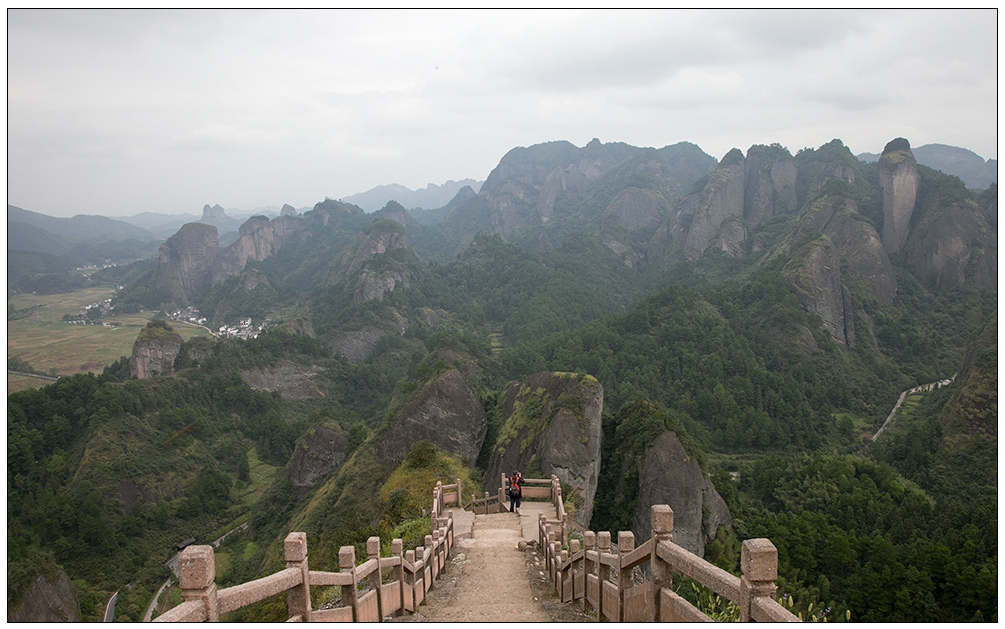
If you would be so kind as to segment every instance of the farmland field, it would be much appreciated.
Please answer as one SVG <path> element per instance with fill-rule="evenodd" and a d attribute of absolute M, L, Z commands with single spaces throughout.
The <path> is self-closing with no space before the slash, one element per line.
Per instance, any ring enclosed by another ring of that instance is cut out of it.
<path fill-rule="evenodd" d="M 27 362 L 37 371 L 59 375 L 92 372 L 97 373 L 121 357 L 130 355 L 133 343 L 141 330 L 154 313 L 150 311 L 111 317 L 106 321 L 122 323 L 120 327 L 114 328 L 97 325 L 72 325 L 63 322 L 63 315 L 81 313 L 87 305 L 112 297 L 113 290 L 109 287 L 92 287 L 69 293 L 53 295 L 19 294 L 8 298 L 8 358 L 15 357 Z M 26 388 L 43 386 L 49 383 L 44 380 L 8 374 L 8 393 Z M 172 326 L 186 340 L 194 336 L 209 336 L 204 329 L 173 322 Z"/>

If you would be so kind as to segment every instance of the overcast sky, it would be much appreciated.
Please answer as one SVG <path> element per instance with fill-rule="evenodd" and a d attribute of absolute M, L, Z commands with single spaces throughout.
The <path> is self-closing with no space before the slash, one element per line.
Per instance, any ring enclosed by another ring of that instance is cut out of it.
<path fill-rule="evenodd" d="M 288 203 L 300 208 L 394 182 L 413 188 L 465 178 L 484 180 L 509 148 L 565 139 L 581 147 L 593 138 L 655 148 L 688 140 L 718 159 L 731 149 L 779 142 L 793 153 L 839 138 L 855 153 L 878 152 L 894 137 L 906 137 L 914 147 L 937 142 L 969 148 L 985 158 L 997 158 L 997 14 L 996 10 L 888 11 L 477 11 L 8 11 L 8 203 L 49 215 L 201 212 L 204 203 L 244 209 Z"/>

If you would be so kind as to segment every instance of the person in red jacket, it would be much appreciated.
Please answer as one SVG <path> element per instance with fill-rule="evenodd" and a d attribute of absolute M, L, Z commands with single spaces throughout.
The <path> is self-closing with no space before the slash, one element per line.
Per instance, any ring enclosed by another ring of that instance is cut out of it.
<path fill-rule="evenodd" d="M 507 491 L 510 501 L 510 512 L 514 512 L 515 508 L 519 508 L 521 503 L 522 489 L 522 485 L 524 481 L 520 472 L 516 470 L 508 480 L 509 487 Z"/>

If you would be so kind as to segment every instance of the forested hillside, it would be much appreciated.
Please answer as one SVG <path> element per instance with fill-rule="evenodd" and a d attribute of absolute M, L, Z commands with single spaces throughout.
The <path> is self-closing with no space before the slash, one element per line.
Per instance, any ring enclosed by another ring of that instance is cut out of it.
<path fill-rule="evenodd" d="M 212 330 L 248 317 L 269 324 L 254 339 L 192 339 L 181 346 L 171 374 L 136 380 L 125 356 L 99 376 L 81 375 L 8 397 L 8 609 L 16 609 L 37 575 L 64 571 L 75 583 L 84 620 L 96 620 L 106 596 L 130 582 L 135 587 L 120 595 L 119 618 L 136 620 L 164 579 L 174 543 L 192 537 L 205 544 L 247 520 L 254 535 L 230 538 L 218 551 L 217 582 L 229 586 L 280 567 L 282 538 L 303 529 L 320 566 L 344 544 L 362 545 L 368 536 L 401 537 L 414 548 L 429 525 L 421 510 L 431 482 L 461 478 L 473 494 L 497 481 L 501 445 L 521 435 L 525 447 L 546 448 L 542 433 L 563 411 L 580 422 L 584 451 L 597 453 L 595 485 L 567 493 L 593 530 L 629 530 L 650 495 L 645 465 L 671 432 L 728 508 L 727 518 L 697 515 L 699 547 L 716 564 L 737 571 L 740 539 L 769 536 L 779 549 L 779 593 L 805 614 L 865 621 L 960 621 L 997 619 L 997 188 L 969 191 L 959 179 L 916 164 L 906 140 L 896 139 L 875 163 L 859 162 L 839 140 L 794 154 L 778 145 L 733 149 L 719 162 L 688 142 L 656 150 L 595 141 L 582 148 L 559 142 L 511 150 L 477 192 L 467 189 L 424 224 L 393 201 L 375 215 L 329 198 L 302 215 L 249 219 L 234 242 L 221 248 L 215 226 L 187 225 L 162 245 L 157 262 L 115 272 L 128 283 L 112 303 L 124 310 L 197 308 Z M 888 433 L 871 442 L 902 390 L 955 376 L 953 384 L 910 400 Z M 286 603 L 271 600 L 244 610 L 231 620 L 278 620 Z M 599 444 L 587 436 L 587 397 L 573 383 L 601 397 Z M 549 474 L 550 451 L 528 452 L 528 471 Z"/>

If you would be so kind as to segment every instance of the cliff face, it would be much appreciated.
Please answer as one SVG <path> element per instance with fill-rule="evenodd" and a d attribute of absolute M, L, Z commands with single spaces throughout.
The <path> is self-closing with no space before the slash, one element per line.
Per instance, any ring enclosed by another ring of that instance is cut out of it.
<path fill-rule="evenodd" d="M 338 265 L 329 274 L 326 284 L 333 284 L 344 278 L 357 277 L 357 287 L 354 296 L 354 304 L 375 299 L 382 299 L 384 295 L 399 286 L 406 288 L 409 284 L 409 274 L 407 270 L 390 265 L 382 265 L 378 268 L 369 267 L 368 263 L 373 256 L 397 249 L 408 248 L 408 242 L 404 228 L 399 222 L 388 219 L 378 219 L 373 222 L 360 234 L 354 247 L 345 253 Z"/>
<path fill-rule="evenodd" d="M 154 284 L 156 289 L 169 298 L 178 300 L 182 303 L 188 303 L 195 294 L 211 286 L 213 279 L 213 271 L 218 252 L 218 234 L 215 226 L 198 223 L 188 223 L 183 226 L 160 247 L 157 270 Z"/>
<path fill-rule="evenodd" d="M 911 234 L 904 248 L 906 258 L 913 271 L 921 278 L 932 278 L 942 288 L 954 288 L 970 280 L 982 288 L 997 289 L 997 233 L 978 212 L 975 204 L 968 199 L 960 199 L 946 206 L 929 208 L 918 225 Z"/>
<path fill-rule="evenodd" d="M 809 244 L 799 251 L 783 269 L 783 274 L 796 289 L 799 301 L 804 310 L 820 315 L 823 326 L 837 342 L 855 347 L 854 320 L 850 292 L 842 283 L 840 270 L 841 258 L 836 246 L 825 236 Z"/>
<path fill-rule="evenodd" d="M 281 398 L 296 400 L 324 398 L 325 396 L 321 389 L 310 380 L 315 374 L 297 365 L 284 362 L 272 368 L 263 368 L 241 371 L 241 377 L 252 389 L 268 391 L 279 391 Z"/>
<path fill-rule="evenodd" d="M 8 611 L 8 622 L 27 623 L 80 622 L 81 618 L 76 590 L 68 576 L 63 570 L 59 568 L 56 580 L 51 583 L 43 576 L 39 575 L 24 596 L 16 609 Z"/>
<path fill-rule="evenodd" d="M 384 460 L 402 460 L 415 443 L 425 440 L 471 464 L 476 460 L 487 430 L 487 417 L 479 400 L 456 368 L 444 372 L 427 384 L 415 399 L 403 410 L 386 438 L 377 448 L 377 456 Z"/>
<path fill-rule="evenodd" d="M 690 197 L 682 203 L 681 215 L 694 214 L 684 242 L 684 256 L 691 261 L 697 260 L 713 241 L 721 225 L 728 219 L 743 218 L 743 211 L 745 182 L 743 157 L 739 150 L 733 149 L 724 158 L 703 189 L 698 195 Z"/>
<path fill-rule="evenodd" d="M 681 443 L 674 432 L 668 431 L 658 437 L 650 447 L 639 475 L 639 492 L 633 519 L 632 529 L 638 545 L 650 538 L 650 508 L 656 504 L 668 504 L 674 512 L 674 542 L 699 556 L 703 556 L 705 544 L 714 540 L 718 527 L 731 525 L 731 517 L 724 501 L 714 488 L 709 478 L 700 471 L 697 461 L 688 457 Z"/>
<path fill-rule="evenodd" d="M 347 436 L 338 428 L 317 425 L 312 427 L 302 439 L 298 442 L 289 466 L 289 478 L 293 486 L 302 489 L 314 487 L 317 483 L 340 465 L 345 459 L 345 453 L 348 442 Z"/>
<path fill-rule="evenodd" d="M 883 196 L 883 242 L 887 253 L 895 253 L 903 247 L 908 237 L 920 180 L 917 165 L 907 140 L 900 137 L 887 144 L 879 161 L 879 181 Z"/>
<path fill-rule="evenodd" d="M 282 216 L 272 220 L 262 216 L 253 216 L 240 226 L 238 239 L 219 252 L 212 276 L 213 283 L 241 274 L 249 261 L 261 261 L 276 253 L 285 245 L 299 235 L 304 228 L 304 221 L 295 216 Z"/>
<path fill-rule="evenodd" d="M 141 331 L 133 345 L 130 361 L 130 374 L 140 379 L 150 378 L 156 375 L 172 375 L 174 368 L 174 363 L 182 346 L 182 337 L 166 324 L 160 325 L 150 323 Z"/>
<path fill-rule="evenodd" d="M 575 504 L 574 520 L 588 527 L 592 514 L 600 468 L 601 416 L 603 405 L 603 388 L 593 377 L 574 374 L 543 372 L 510 386 L 506 391 L 503 406 L 504 423 L 492 452 L 486 475 L 486 491 L 496 492 L 501 474 L 508 475 L 519 468 L 527 477 L 535 477 L 538 464 L 545 479 L 553 474 L 573 489 L 572 495 L 564 496 L 565 502 Z"/>

